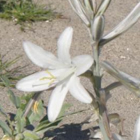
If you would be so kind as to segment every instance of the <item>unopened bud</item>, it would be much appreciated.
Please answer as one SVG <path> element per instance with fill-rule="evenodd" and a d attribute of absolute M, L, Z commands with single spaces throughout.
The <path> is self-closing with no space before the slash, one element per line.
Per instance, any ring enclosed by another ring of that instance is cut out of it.
<path fill-rule="evenodd" d="M 111 1 L 112 0 L 103 0 L 96 14 L 96 16 L 100 16 L 104 14 L 108 7 Z"/>
<path fill-rule="evenodd" d="M 93 11 L 91 12 L 95 13 L 97 8 L 96 0 L 83 0 L 84 2 L 84 4 L 88 10 Z"/>
<path fill-rule="evenodd" d="M 93 23 L 92 24 L 91 31 L 92 29 L 91 33 L 92 31 L 92 36 L 94 41 L 99 41 L 102 37 L 104 30 L 105 21 L 104 20 L 104 16 L 97 16 L 99 17 L 95 17 Z"/>

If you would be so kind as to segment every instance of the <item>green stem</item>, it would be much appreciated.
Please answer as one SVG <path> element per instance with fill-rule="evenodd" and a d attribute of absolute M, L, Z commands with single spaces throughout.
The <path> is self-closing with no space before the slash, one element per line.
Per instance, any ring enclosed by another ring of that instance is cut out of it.
<path fill-rule="evenodd" d="M 93 44 L 93 51 L 95 64 L 95 69 L 94 73 L 95 75 L 100 77 L 100 72 L 99 59 L 99 49 L 98 42 L 97 42 Z"/>
<path fill-rule="evenodd" d="M 93 53 L 94 62 L 93 71 L 94 86 L 94 89 L 97 96 L 98 97 L 100 97 L 99 91 L 101 88 L 101 77 L 100 72 L 99 57 L 99 49 L 98 42 L 94 42 L 96 43 L 92 43 Z"/>
<path fill-rule="evenodd" d="M 108 136 L 107 132 L 106 128 L 107 130 L 106 126 L 107 125 L 103 123 L 105 122 L 103 117 L 100 117 L 99 122 L 99 126 L 101 131 L 103 135 L 104 140 L 111 140 Z"/>
<path fill-rule="evenodd" d="M 103 97 L 103 101 L 102 103 L 102 99 L 101 95 L 102 96 L 100 92 L 102 90 L 101 87 L 101 79 L 102 77 L 100 71 L 99 53 L 100 46 L 99 46 L 98 42 L 93 42 L 92 45 L 93 53 L 94 61 L 93 72 L 94 88 L 95 92 L 97 96 L 98 103 L 99 109 L 98 113 L 99 119 L 99 126 L 105 140 L 110 140 L 111 138 L 109 123 L 108 118 L 106 106 L 105 101 L 106 103 L 106 99 L 104 98 Z M 106 93 L 103 94 L 105 98 L 106 94 Z M 103 103 L 105 104 L 102 104 Z"/>

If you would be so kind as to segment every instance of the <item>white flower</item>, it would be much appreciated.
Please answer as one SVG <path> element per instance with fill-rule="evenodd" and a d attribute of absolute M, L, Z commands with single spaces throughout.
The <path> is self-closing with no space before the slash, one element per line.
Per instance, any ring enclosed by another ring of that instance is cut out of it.
<path fill-rule="evenodd" d="M 75 57 L 71 59 L 69 52 L 72 40 L 73 33 L 73 29 L 71 27 L 67 27 L 61 35 L 58 41 L 58 58 L 56 57 L 51 53 L 46 51 L 40 47 L 29 42 L 24 42 L 23 44 L 25 52 L 32 62 L 41 67 L 48 69 L 45 71 L 39 72 L 22 79 L 17 83 L 16 88 L 22 91 L 31 92 L 42 91 L 50 88 L 56 86 L 52 93 L 52 94 L 49 101 L 48 110 L 48 116 L 50 121 L 54 121 L 57 117 L 58 116 L 62 106 L 65 98 L 68 91 L 78 100 L 85 103 L 91 103 L 92 99 L 88 93 L 82 85 L 81 86 L 79 75 L 83 74 L 85 72 L 90 68 L 93 63 L 93 58 L 89 55 L 82 55 Z"/>

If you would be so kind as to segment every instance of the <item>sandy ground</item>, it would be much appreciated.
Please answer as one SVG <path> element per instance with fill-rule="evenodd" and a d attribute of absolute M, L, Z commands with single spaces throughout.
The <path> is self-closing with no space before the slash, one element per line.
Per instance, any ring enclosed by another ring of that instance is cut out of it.
<path fill-rule="evenodd" d="M 22 47 L 22 43 L 24 40 L 28 40 L 43 47 L 45 49 L 54 53 L 57 51 L 56 44 L 58 38 L 60 34 L 66 27 L 71 26 L 74 28 L 74 36 L 71 51 L 72 57 L 81 54 L 91 54 L 91 50 L 88 33 L 85 27 L 77 16 L 72 10 L 67 0 L 47 0 L 47 3 L 52 3 L 52 6 L 55 7 L 58 12 L 62 12 L 66 19 L 58 19 L 51 22 L 39 22 L 33 24 L 34 32 L 32 31 L 21 32 L 18 25 L 14 25 L 14 23 L 0 19 L 0 54 L 7 54 L 5 59 L 11 59 L 19 55 L 23 55 L 22 59 L 16 64 L 21 66 L 29 64 L 29 67 L 23 70 L 23 73 L 30 73 L 41 69 L 31 63 L 25 54 Z M 101 61 L 106 60 L 110 62 L 119 69 L 132 75 L 136 77 L 140 77 L 140 46 L 139 48 L 140 42 L 140 20 L 136 25 L 127 32 L 115 40 L 106 45 L 103 49 L 101 55 Z M 133 134 L 134 124 L 136 119 L 140 113 L 140 100 L 132 93 L 123 87 L 119 87 L 119 88 L 112 91 L 112 96 L 107 103 L 109 112 L 115 112 L 120 113 L 121 117 L 125 119 L 124 124 L 124 133 L 127 137 L 126 140 L 131 140 Z M 111 4 L 105 15 L 106 17 L 106 24 L 105 33 L 111 31 L 131 10 L 140 0 L 114 0 Z M 60 138 L 55 138 L 56 140 L 60 139 L 69 140 L 87 140 L 86 132 L 80 133 L 80 125 L 67 125 L 65 126 L 67 133 Z M 77 124 L 84 120 L 92 112 L 88 111 L 83 113 L 66 118 L 63 122 L 63 124 L 68 124 L 73 123 Z M 8 100 L 6 93 L 6 89 L 0 88 L 0 104 L 8 111 L 15 110 Z M 81 103 L 76 100 L 68 94 L 66 101 L 72 103 L 73 107 L 69 111 L 77 111 L 75 110 L 90 108 L 90 106 Z M 104 86 L 108 84 L 115 80 L 111 76 L 106 74 L 103 83 Z M 50 92 L 45 92 L 42 96 L 47 104 Z M 84 82 L 84 84 L 86 87 L 92 91 L 92 87 L 88 81 Z M 24 93 L 18 91 L 14 91 L 19 95 Z M 46 4 L 46 0 L 42 1 Z"/>

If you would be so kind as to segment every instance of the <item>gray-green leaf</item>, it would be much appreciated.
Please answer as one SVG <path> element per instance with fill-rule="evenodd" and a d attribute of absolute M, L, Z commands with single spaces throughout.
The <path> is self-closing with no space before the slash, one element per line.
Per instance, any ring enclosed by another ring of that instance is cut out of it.
<path fill-rule="evenodd" d="M 133 25 L 137 22 L 140 16 L 140 2 L 139 2 L 130 13 L 127 17 L 114 28 L 113 31 L 112 31 L 103 37 L 103 38 L 100 43 L 102 45 L 103 45 L 115 38 L 120 35 L 126 31 Z"/>
<path fill-rule="evenodd" d="M 118 80 L 120 81 L 120 83 L 133 92 L 139 97 L 140 97 L 140 80 L 133 77 L 123 72 L 118 70 L 110 64 L 107 62 L 103 62 L 102 65 L 108 73 Z"/>
<path fill-rule="evenodd" d="M 34 132 L 32 131 L 24 131 L 23 136 L 24 134 L 25 140 L 40 140 L 39 136 Z"/>
<path fill-rule="evenodd" d="M 0 126 L 4 132 L 5 133 L 9 134 L 11 137 L 12 133 L 12 132 L 8 126 L 5 122 L 0 120 Z"/>
<path fill-rule="evenodd" d="M 0 77 L 3 82 L 8 89 L 8 93 L 9 97 L 14 105 L 17 107 L 15 108 L 18 108 L 20 103 L 19 98 L 20 97 L 15 96 L 15 95 L 10 88 L 10 80 L 4 75 L 3 75 Z"/>
<path fill-rule="evenodd" d="M 112 0 L 103 0 L 100 6 L 99 5 L 99 9 L 97 11 L 96 16 L 100 16 L 104 14 L 109 5 L 111 1 Z"/>
<path fill-rule="evenodd" d="M 81 2 L 78 0 L 69 0 L 70 3 L 74 11 L 81 19 L 88 27 L 90 24 L 90 22 L 88 18 L 87 14 L 85 10 L 82 6 Z"/>
<path fill-rule="evenodd" d="M 26 124 L 26 121 L 24 117 L 22 117 L 23 113 L 21 109 L 18 109 L 17 112 L 15 120 L 16 120 L 16 125 L 17 133 L 22 133 Z"/>

